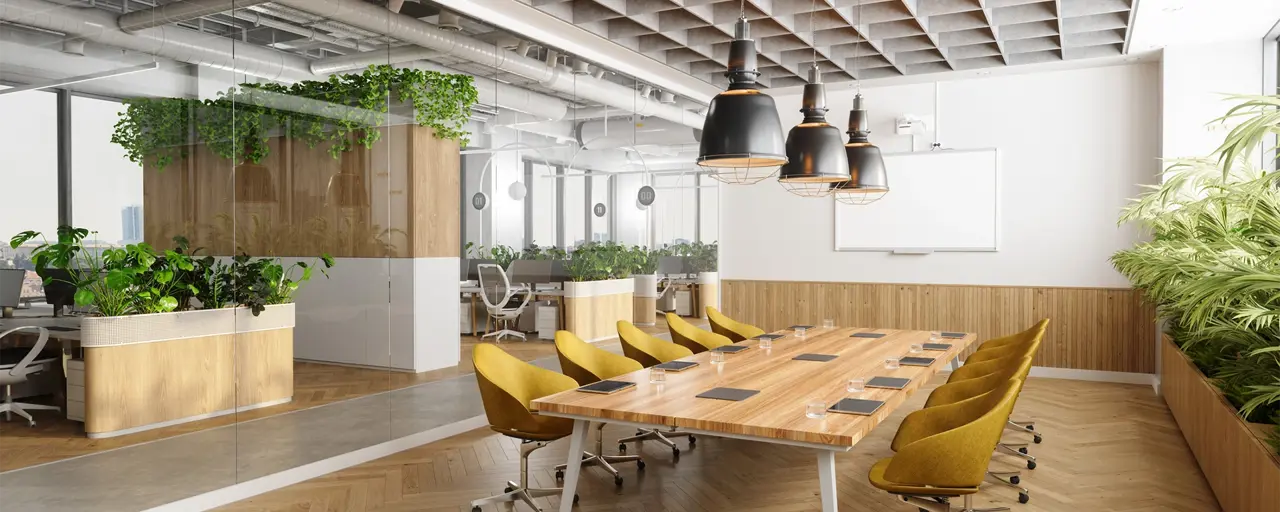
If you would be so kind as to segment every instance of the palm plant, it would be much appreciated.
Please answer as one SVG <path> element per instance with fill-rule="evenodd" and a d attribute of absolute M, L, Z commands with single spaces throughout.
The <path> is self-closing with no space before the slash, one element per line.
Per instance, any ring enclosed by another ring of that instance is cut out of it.
<path fill-rule="evenodd" d="M 1197 365 L 1220 386 L 1245 419 L 1252 421 L 1280 421 L 1280 189 L 1280 173 L 1259 170 L 1250 162 L 1268 134 L 1280 133 L 1280 96 L 1234 96 L 1241 103 L 1213 122 L 1240 121 L 1213 155 L 1205 158 L 1175 159 L 1165 171 L 1162 185 L 1153 186 L 1124 211 L 1119 222 L 1141 222 L 1151 230 L 1152 240 L 1114 254 L 1112 264 L 1153 302 L 1162 317 L 1169 320 L 1172 336 Z M 1272 443 L 1280 447 L 1280 429 Z"/>

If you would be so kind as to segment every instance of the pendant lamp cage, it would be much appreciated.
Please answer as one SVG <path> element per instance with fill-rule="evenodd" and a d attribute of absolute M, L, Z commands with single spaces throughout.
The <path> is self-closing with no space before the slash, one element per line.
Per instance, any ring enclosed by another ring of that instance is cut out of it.
<path fill-rule="evenodd" d="M 788 162 L 781 168 L 778 181 L 788 192 L 803 197 L 824 197 L 832 193 L 834 185 L 850 180 L 850 171 L 840 130 L 826 121 L 827 114 L 825 87 L 822 83 L 815 42 L 812 52 L 812 61 L 804 91 L 800 112 L 804 114 L 803 120 L 791 129 L 786 140 L 786 151 Z M 816 28 L 814 20 L 817 16 L 816 0 L 812 1 L 810 14 L 810 29 L 816 42 Z"/>
<path fill-rule="evenodd" d="M 851 180 L 832 186 L 832 194 L 838 202 L 850 205 L 867 205 L 882 199 L 889 191 L 887 173 L 880 150 L 869 141 L 870 130 L 867 111 L 863 107 L 863 98 L 860 91 L 860 78 L 857 71 L 858 55 L 861 44 L 867 43 L 865 37 L 855 47 L 855 68 L 856 92 L 849 118 L 848 141 L 845 146 Z M 858 24 L 862 26 L 861 3 L 858 12 Z"/>

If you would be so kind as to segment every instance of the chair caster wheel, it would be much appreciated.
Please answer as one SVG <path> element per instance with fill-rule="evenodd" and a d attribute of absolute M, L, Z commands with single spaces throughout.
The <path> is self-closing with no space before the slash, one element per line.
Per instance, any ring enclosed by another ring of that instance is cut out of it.
<path fill-rule="evenodd" d="M 1025 427 L 1027 430 L 1034 431 L 1035 429 L 1035 428 L 1034 424 L 1030 424 Z"/>
<path fill-rule="evenodd" d="M 473 506 L 471 510 L 473 511 L 471 512 L 480 512 L 482 511 L 481 507 L 477 506 Z"/>
<path fill-rule="evenodd" d="M 695 437 L 691 435 L 692 436 L 688 436 L 688 440 L 690 447 L 693 447 L 696 443 L 696 439 Z"/>
<path fill-rule="evenodd" d="M 563 470 L 556 470 L 554 475 L 556 480 L 559 481 L 563 481 L 564 477 L 565 474 Z M 509 492 L 511 491 L 506 491 Z"/>
<path fill-rule="evenodd" d="M 29 428 L 33 428 L 36 426 L 36 422 L 34 421 L 30 421 L 28 424 Z"/>
<path fill-rule="evenodd" d="M 673 448 L 673 460 L 678 461 L 680 457 L 680 450 L 677 448 Z"/>
<path fill-rule="evenodd" d="M 1037 463 L 1034 461 L 1028 461 L 1027 464 L 1027 468 L 1033 470 L 1037 467 Z"/>
<path fill-rule="evenodd" d="M 573 504 L 576 505 L 579 503 L 579 496 L 576 492 L 573 498 Z"/>
<path fill-rule="evenodd" d="M 1023 454 L 1027 454 L 1030 452 L 1029 451 L 1026 447 L 1022 447 L 1018 449 L 1019 452 Z"/>
<path fill-rule="evenodd" d="M 1020 476 L 1014 475 L 1009 478 L 1010 483 L 1015 485 L 1020 484 Z"/>
<path fill-rule="evenodd" d="M 505 488 L 504 486 L 504 493 L 510 493 L 514 491 L 516 489 L 510 486 L 506 486 Z"/>
<path fill-rule="evenodd" d="M 619 475 L 614 477 L 614 483 L 616 487 L 621 487 L 624 481 L 623 476 Z"/>
<path fill-rule="evenodd" d="M 1028 503 L 1030 499 L 1030 496 L 1026 493 L 1024 493 L 1020 492 L 1018 498 L 1019 503 L 1024 504 Z"/>
<path fill-rule="evenodd" d="M 618 451 L 625 454 L 627 450 L 626 445 L 623 443 L 619 443 L 618 447 Z"/>
<path fill-rule="evenodd" d="M 642 471 L 644 470 L 646 465 L 644 461 L 642 460 L 637 460 L 637 469 L 638 471 Z"/>
<path fill-rule="evenodd" d="M 1037 435 L 1034 436 L 1033 441 L 1036 445 L 1042 443 L 1042 436 L 1041 436 L 1037 434 Z"/>

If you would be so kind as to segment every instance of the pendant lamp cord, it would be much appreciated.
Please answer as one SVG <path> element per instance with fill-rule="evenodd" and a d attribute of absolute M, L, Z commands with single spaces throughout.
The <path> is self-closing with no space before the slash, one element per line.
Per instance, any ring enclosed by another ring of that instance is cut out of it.
<path fill-rule="evenodd" d="M 740 5 L 740 17 L 744 19 L 745 19 L 745 0 L 741 0 Z"/>
<path fill-rule="evenodd" d="M 812 57 L 812 64 L 815 69 L 817 68 L 816 53 L 816 47 L 817 43 L 816 38 L 816 30 L 814 20 L 816 16 L 816 0 L 813 0 L 811 4 L 810 22 Z"/>
<path fill-rule="evenodd" d="M 855 47 L 854 70 L 855 87 L 856 87 L 855 95 L 860 95 L 861 87 L 861 79 L 859 69 L 860 46 L 868 41 L 863 31 L 862 8 L 863 1 L 860 1 L 858 7 L 858 15 L 857 19 L 858 31 L 861 41 Z"/>

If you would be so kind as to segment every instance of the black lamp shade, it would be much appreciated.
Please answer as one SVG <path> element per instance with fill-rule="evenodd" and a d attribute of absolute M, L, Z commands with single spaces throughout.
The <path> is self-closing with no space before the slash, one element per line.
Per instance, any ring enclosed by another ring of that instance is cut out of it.
<path fill-rule="evenodd" d="M 851 178 L 849 184 L 854 188 L 879 191 L 888 191 L 889 187 L 885 165 L 879 148 L 869 143 L 849 143 L 845 148 Z"/>
<path fill-rule="evenodd" d="M 791 129 L 786 140 L 787 163 L 782 166 L 778 179 L 794 193 L 813 196 L 824 195 L 829 187 L 819 187 L 813 192 L 800 192 L 794 186 L 800 184 L 825 184 L 849 181 L 850 173 L 842 135 L 839 129 L 826 122 L 825 92 L 815 65 L 810 74 L 810 83 L 806 85 L 801 111 L 805 114 L 803 121 Z"/>
<path fill-rule="evenodd" d="M 723 92 L 712 99 L 706 118 L 701 138 L 698 164 L 707 167 L 774 167 L 784 164 L 787 160 L 782 128 L 775 103 L 772 97 L 753 89 L 739 89 Z"/>

